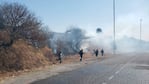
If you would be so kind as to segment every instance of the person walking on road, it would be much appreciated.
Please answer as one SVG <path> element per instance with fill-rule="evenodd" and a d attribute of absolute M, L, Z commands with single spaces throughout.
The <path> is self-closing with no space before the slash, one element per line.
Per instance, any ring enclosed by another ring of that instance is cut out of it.
<path fill-rule="evenodd" d="M 104 53 L 104 50 L 102 48 L 101 50 L 101 54 L 103 57 Z"/>
<path fill-rule="evenodd" d="M 82 61 L 83 56 L 84 52 L 83 54 L 83 50 L 82 48 L 79 52 L 80 56 L 80 61 Z"/>
<path fill-rule="evenodd" d="M 96 49 L 95 54 L 97 58 L 98 55 L 98 49 Z"/>

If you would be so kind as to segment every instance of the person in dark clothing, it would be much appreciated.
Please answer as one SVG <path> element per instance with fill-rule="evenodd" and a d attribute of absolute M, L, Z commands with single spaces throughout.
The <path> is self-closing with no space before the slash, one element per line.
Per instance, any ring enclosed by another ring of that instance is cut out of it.
<path fill-rule="evenodd" d="M 80 61 L 82 61 L 83 55 L 83 50 L 82 48 L 79 52 L 80 56 Z"/>
<path fill-rule="evenodd" d="M 98 55 L 98 49 L 96 49 L 95 54 L 97 58 Z"/>
<path fill-rule="evenodd" d="M 101 54 L 103 57 L 104 53 L 104 50 L 102 48 L 101 50 Z"/>
<path fill-rule="evenodd" d="M 58 53 L 58 59 L 60 62 L 61 64 L 62 62 L 62 52 L 60 50 Z"/>

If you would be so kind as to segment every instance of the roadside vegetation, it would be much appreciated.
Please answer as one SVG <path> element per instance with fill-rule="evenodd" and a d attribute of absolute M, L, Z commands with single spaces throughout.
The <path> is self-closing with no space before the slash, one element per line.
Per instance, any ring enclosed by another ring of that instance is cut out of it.
<path fill-rule="evenodd" d="M 44 31 L 44 28 L 42 23 L 35 15 L 35 14 L 29 11 L 26 6 L 16 3 L 2 3 L 4 4 L 0 4 L 0 72 L 6 72 L 17 71 L 21 70 L 34 68 L 42 66 L 44 66 L 53 62 L 54 56 L 51 49 L 49 48 L 48 47 L 48 37 L 47 32 Z"/>
<path fill-rule="evenodd" d="M 44 66 L 51 64 L 56 63 L 57 59 L 57 53 L 60 49 L 61 50 L 63 54 L 63 56 L 69 56 L 73 54 L 78 54 L 79 50 L 83 47 L 81 46 L 83 41 L 89 37 L 85 37 L 85 31 L 82 30 L 78 27 L 72 27 L 65 32 L 63 33 L 59 33 L 50 31 L 49 28 L 44 25 L 41 20 L 36 17 L 36 15 L 29 10 L 28 10 L 26 6 L 18 3 L 3 3 L 1 4 L 0 5 L 0 73 L 18 71 L 23 71 L 21 70 L 36 68 Z"/>

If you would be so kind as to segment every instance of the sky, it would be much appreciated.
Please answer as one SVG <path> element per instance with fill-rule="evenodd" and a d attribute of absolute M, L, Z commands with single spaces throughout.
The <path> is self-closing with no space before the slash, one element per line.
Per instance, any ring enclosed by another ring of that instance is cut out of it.
<path fill-rule="evenodd" d="M 95 35 L 96 33 L 96 28 L 101 28 L 103 32 L 103 37 L 105 37 L 109 38 L 113 37 L 113 0 L 0 0 L 0 3 L 9 2 L 17 2 L 27 6 L 28 9 L 32 12 L 46 25 L 50 28 L 50 30 L 57 32 L 64 32 L 72 26 L 76 26 L 81 28 L 85 30 L 89 35 Z M 149 0 L 115 0 L 115 7 L 116 13 L 115 11 L 116 17 L 116 39 L 122 38 L 124 36 L 133 37 L 139 39 L 140 21 L 141 18 L 142 20 L 142 39 L 148 41 L 149 41 L 149 34 L 148 36 L 149 28 L 149 4 Z"/>

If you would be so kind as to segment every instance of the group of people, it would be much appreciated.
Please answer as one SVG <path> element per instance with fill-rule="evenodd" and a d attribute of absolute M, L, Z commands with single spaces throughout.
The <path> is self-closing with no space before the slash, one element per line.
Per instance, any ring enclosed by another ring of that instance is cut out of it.
<path fill-rule="evenodd" d="M 94 53 L 96 57 L 97 57 L 99 53 L 98 49 L 97 49 L 93 51 L 95 52 Z M 101 51 L 100 50 L 102 57 L 104 54 L 104 50 L 102 48 Z"/>
<path fill-rule="evenodd" d="M 60 51 L 57 53 L 59 62 L 62 63 L 62 51 Z M 82 48 L 79 52 L 80 57 L 80 61 L 82 61 L 83 55 L 84 53 Z M 97 49 L 93 51 L 95 52 L 94 53 L 96 57 L 97 57 L 99 53 L 98 49 Z M 102 48 L 101 50 L 100 53 L 101 51 L 101 56 L 104 56 L 104 50 Z"/>
<path fill-rule="evenodd" d="M 80 56 L 80 61 L 82 61 L 83 55 L 84 53 L 82 48 L 79 52 Z M 99 53 L 98 49 L 97 49 L 93 51 L 95 52 L 94 53 L 96 57 L 97 57 Z M 104 56 L 104 50 L 102 48 L 101 50 L 100 53 L 101 51 L 101 56 Z"/>

